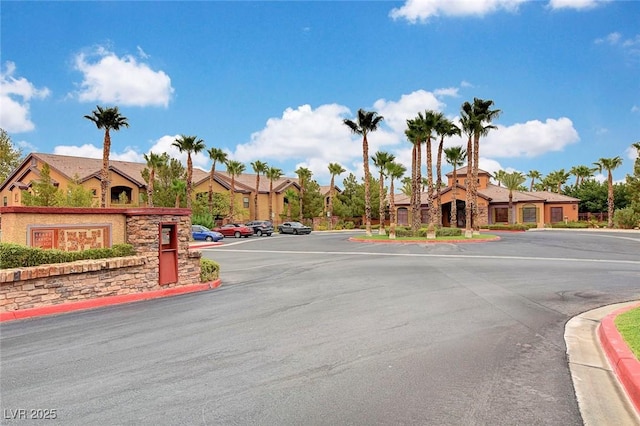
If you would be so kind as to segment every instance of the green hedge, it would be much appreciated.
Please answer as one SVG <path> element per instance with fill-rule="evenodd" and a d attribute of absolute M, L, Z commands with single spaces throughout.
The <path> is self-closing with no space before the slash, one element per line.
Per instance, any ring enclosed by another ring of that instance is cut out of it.
<path fill-rule="evenodd" d="M 136 254 L 133 246 L 129 244 L 117 244 L 110 248 L 92 249 L 81 251 L 74 251 L 70 252 L 54 249 L 45 249 L 29 247 L 16 244 L 6 243 L 0 243 L 0 269 L 27 267 L 36 266 L 44 264 L 61 263 L 71 262 L 79 260 L 111 258 L 116 257 L 130 256 Z"/>
<path fill-rule="evenodd" d="M 490 225 L 483 226 L 483 228 L 491 230 L 502 230 L 521 231 L 525 231 L 532 228 L 536 227 L 538 225 L 534 224 L 527 225 L 525 224 L 492 224 Z"/>
<path fill-rule="evenodd" d="M 554 223 L 549 225 L 545 225 L 548 227 L 555 228 L 560 228 L 567 229 L 565 228 L 574 229 L 584 229 L 593 227 L 588 222 L 584 222 L 572 221 L 566 223 L 562 222 Z"/>
<path fill-rule="evenodd" d="M 209 259 L 201 258 L 200 264 L 201 268 L 200 275 L 200 279 L 202 283 L 214 281 L 219 278 L 220 266 L 217 262 Z"/>

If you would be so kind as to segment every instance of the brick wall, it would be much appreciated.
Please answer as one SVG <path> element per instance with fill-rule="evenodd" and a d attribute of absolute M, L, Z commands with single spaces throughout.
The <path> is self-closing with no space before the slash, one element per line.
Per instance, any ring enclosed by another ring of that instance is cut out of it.
<path fill-rule="evenodd" d="M 103 297 L 124 295 L 165 289 L 200 283 L 200 251 L 189 251 L 190 229 L 191 225 L 190 212 L 185 209 L 135 209 L 124 212 L 126 219 L 126 242 L 132 244 L 136 251 L 136 255 L 128 257 L 81 261 L 59 264 L 0 270 L 0 312 L 5 312 L 40 307 Z M 176 223 L 178 230 L 178 282 L 159 286 L 159 231 L 160 223 Z"/>

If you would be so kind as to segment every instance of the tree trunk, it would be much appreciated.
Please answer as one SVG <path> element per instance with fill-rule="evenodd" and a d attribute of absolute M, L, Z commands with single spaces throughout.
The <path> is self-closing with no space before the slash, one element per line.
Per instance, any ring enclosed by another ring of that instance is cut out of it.
<path fill-rule="evenodd" d="M 385 226 L 384 227 L 385 219 L 385 208 L 384 210 L 386 194 L 384 190 L 384 176 L 382 172 L 380 172 L 380 177 L 379 200 L 379 228 L 378 235 L 386 235 Z"/>
<path fill-rule="evenodd" d="M 469 136 L 467 146 L 467 162 L 466 179 L 465 185 L 466 189 L 465 210 L 465 238 L 472 238 L 473 232 L 471 227 L 472 225 L 472 203 L 473 201 L 471 183 L 472 178 L 473 160 L 473 151 L 472 136 Z"/>
<path fill-rule="evenodd" d="M 187 176 L 186 207 L 191 210 L 192 200 L 192 176 L 193 168 L 192 164 L 191 155 L 189 151 L 187 153 Z"/>
<path fill-rule="evenodd" d="M 100 206 L 103 208 L 106 208 L 107 202 L 107 194 L 109 186 L 109 164 L 110 146 L 111 144 L 109 128 L 105 128 L 105 132 L 103 146 L 103 160 L 101 176 L 101 202 Z"/>
<path fill-rule="evenodd" d="M 442 166 L 442 156 L 443 150 L 444 136 L 442 136 L 440 142 L 438 146 L 436 171 L 437 172 L 436 181 L 436 224 L 440 226 L 442 225 L 442 201 L 441 196 L 442 176 L 442 172 L 441 168 Z"/>
<path fill-rule="evenodd" d="M 396 239 L 396 216 L 395 207 L 394 186 L 394 182 L 392 177 L 390 180 L 390 220 L 389 239 Z"/>
<path fill-rule="evenodd" d="M 366 133 L 363 136 L 363 153 L 364 175 L 365 183 L 364 181 L 365 195 L 365 213 L 366 233 L 367 237 L 372 235 L 371 226 L 371 204 L 370 175 L 368 153 L 368 143 Z"/>
<path fill-rule="evenodd" d="M 457 170 L 454 165 L 453 172 L 453 177 L 452 198 L 452 202 L 450 220 L 450 226 L 457 228 Z"/>

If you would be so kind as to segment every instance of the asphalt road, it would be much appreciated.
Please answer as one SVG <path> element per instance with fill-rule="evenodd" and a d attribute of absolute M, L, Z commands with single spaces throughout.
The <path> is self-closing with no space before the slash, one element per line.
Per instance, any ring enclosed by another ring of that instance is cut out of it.
<path fill-rule="evenodd" d="M 180 424 L 267 425 L 391 425 L 582 425 L 567 365 L 563 335 L 566 321 L 577 314 L 602 305 L 640 298 L 640 233 L 608 233 L 547 231 L 501 234 L 502 241 L 485 243 L 404 245 L 352 243 L 344 233 L 225 240 L 225 245 L 204 251 L 204 256 L 221 262 L 223 285 L 219 290 L 4 324 L 0 327 L 0 387 L 3 424 L 44 424 L 42 420 L 10 420 L 23 410 L 27 418 L 55 409 L 56 419 L 45 424 L 85 425 L 94 424 L 176 425 Z"/>

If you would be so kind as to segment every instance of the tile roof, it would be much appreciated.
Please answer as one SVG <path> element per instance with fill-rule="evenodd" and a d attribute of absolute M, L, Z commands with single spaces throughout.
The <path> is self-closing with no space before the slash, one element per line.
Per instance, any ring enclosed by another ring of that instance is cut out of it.
<path fill-rule="evenodd" d="M 32 153 L 26 157 L 22 164 L 5 182 L 12 180 L 25 163 L 34 157 L 45 163 L 71 180 L 77 175 L 80 180 L 84 181 L 93 177 L 99 177 L 102 166 L 102 159 L 97 159 L 54 154 Z M 109 160 L 110 169 L 126 177 L 134 183 L 141 187 L 147 186 L 141 172 L 147 167 L 145 163 L 131 162 L 114 160 Z M 252 192 L 255 187 L 256 174 L 242 174 L 235 178 L 235 187 L 238 192 Z M 275 192 L 282 192 L 292 185 L 298 186 L 298 178 L 283 177 L 273 182 L 273 188 Z M 194 166 L 193 171 L 193 180 L 194 186 L 208 180 L 209 172 Z M 215 175 L 216 180 L 226 188 L 231 188 L 231 178 L 226 172 L 216 170 Z M 268 194 L 270 186 L 269 179 L 261 174 L 259 192 Z"/>

